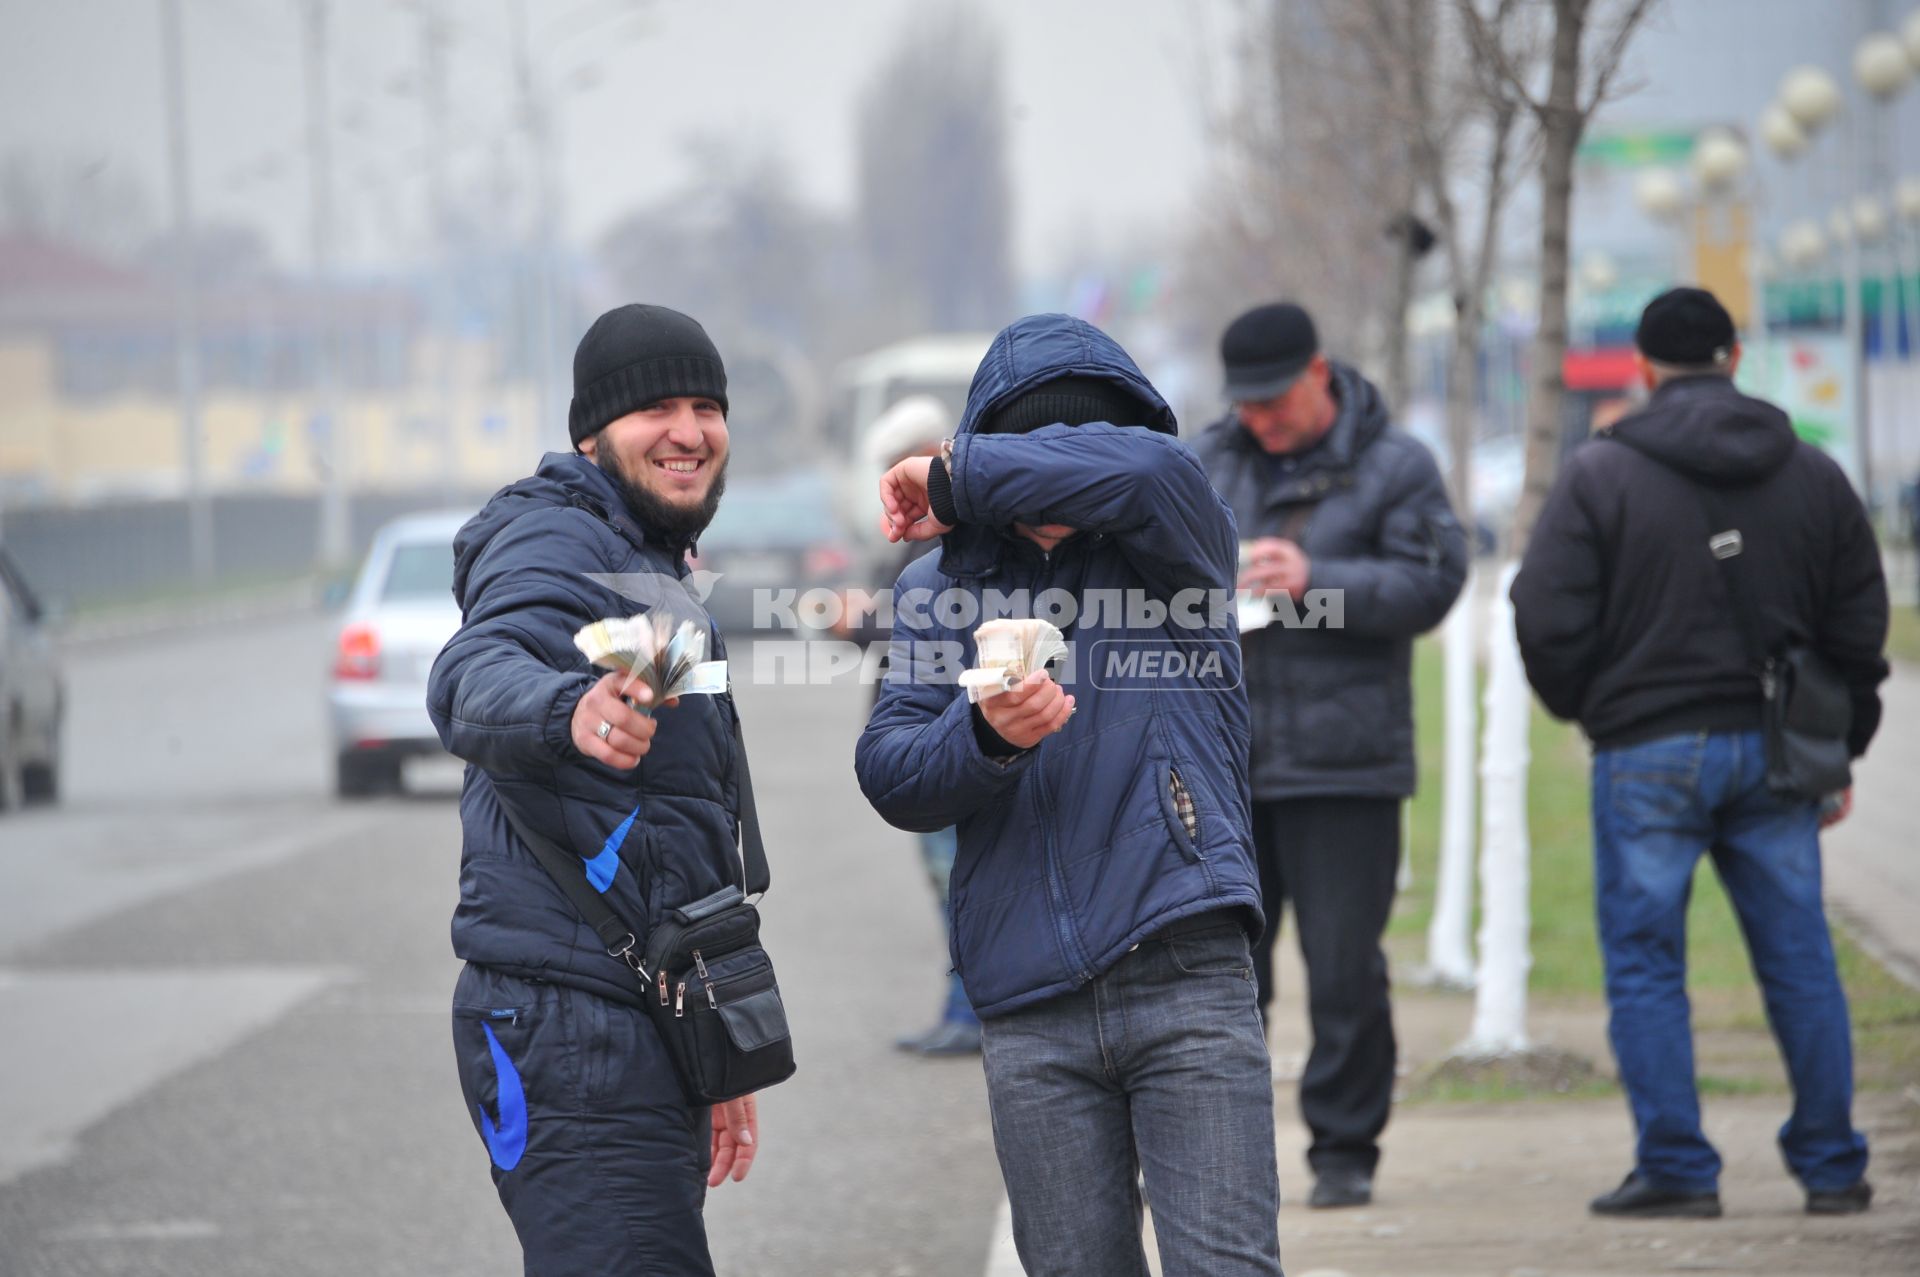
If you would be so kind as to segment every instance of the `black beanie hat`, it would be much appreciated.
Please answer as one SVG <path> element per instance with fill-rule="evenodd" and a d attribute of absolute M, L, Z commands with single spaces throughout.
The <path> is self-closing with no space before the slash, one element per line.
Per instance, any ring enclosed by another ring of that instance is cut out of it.
<path fill-rule="evenodd" d="M 1635 333 L 1635 345 L 1647 359 L 1683 369 L 1722 365 L 1729 359 L 1736 341 L 1735 326 L 1728 312 L 1711 292 L 1700 288 L 1683 286 L 1668 290 L 1651 301 L 1644 310 Z"/>
<path fill-rule="evenodd" d="M 574 362 L 574 388 L 569 417 L 569 435 L 575 446 L 614 420 L 664 399 L 679 397 L 709 397 L 727 412 L 726 377 L 720 354 L 698 321 L 667 307 L 631 303 L 603 314 L 591 325 L 577 347 Z"/>
<path fill-rule="evenodd" d="M 996 407 L 975 429 L 978 434 L 1020 434 L 1051 424 L 1080 425 L 1095 422 L 1123 425 L 1143 424 L 1158 417 L 1157 410 L 1115 382 L 1096 376 L 1067 375 L 1043 382 Z"/>

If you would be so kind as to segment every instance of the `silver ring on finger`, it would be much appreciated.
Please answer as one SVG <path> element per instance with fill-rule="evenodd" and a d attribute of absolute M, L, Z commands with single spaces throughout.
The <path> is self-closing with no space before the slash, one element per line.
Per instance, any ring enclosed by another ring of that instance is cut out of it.
<path fill-rule="evenodd" d="M 607 740 L 613 728 L 611 722 L 603 719 L 597 728 L 595 734 L 603 742 Z"/>

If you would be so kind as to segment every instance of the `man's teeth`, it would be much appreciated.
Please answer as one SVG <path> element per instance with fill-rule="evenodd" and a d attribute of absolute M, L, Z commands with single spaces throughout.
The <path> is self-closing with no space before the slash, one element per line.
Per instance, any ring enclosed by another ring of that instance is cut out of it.
<path fill-rule="evenodd" d="M 696 460 L 687 460 L 685 461 L 666 461 L 655 463 L 670 471 L 677 473 L 693 473 L 699 468 L 700 462 Z"/>

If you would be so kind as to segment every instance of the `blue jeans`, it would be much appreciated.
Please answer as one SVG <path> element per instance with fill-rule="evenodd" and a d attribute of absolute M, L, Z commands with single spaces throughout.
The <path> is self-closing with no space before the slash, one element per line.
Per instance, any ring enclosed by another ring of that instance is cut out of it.
<path fill-rule="evenodd" d="M 1279 1277 L 1278 1190 L 1270 1065 L 1256 1003 L 1248 940 L 1238 921 L 1223 918 L 1218 925 L 1140 944 L 1110 970 L 1076 991 L 983 1023 L 984 1058 L 995 1143 L 1011 1205 L 1015 1244 L 1028 1277 L 1145 1277 L 1140 1180 L 1143 1171 L 1165 1277 Z"/>
<path fill-rule="evenodd" d="M 957 851 L 957 830 L 951 826 L 943 829 L 919 834 L 918 839 L 924 866 L 936 895 L 949 942 L 951 938 L 950 880 Z M 958 974 L 949 971 L 947 997 L 942 1018 L 949 1023 L 977 1024 L 978 1020 Z"/>
<path fill-rule="evenodd" d="M 1739 920 L 1794 1092 L 1794 1109 L 1777 1137 L 1788 1167 L 1808 1190 L 1845 1188 L 1861 1178 L 1867 1162 L 1866 1140 L 1850 1123 L 1853 1070 L 1848 1012 L 1823 911 L 1817 804 L 1773 796 L 1764 783 L 1764 745 L 1759 731 L 1683 735 L 1597 752 L 1592 763 L 1597 913 L 1611 1015 L 1610 1038 L 1637 1128 L 1637 1168 L 1650 1182 L 1683 1191 L 1715 1190 L 1721 1161 L 1701 1129 L 1685 978 L 1685 920 L 1694 870 L 1701 853 L 1709 852 Z"/>

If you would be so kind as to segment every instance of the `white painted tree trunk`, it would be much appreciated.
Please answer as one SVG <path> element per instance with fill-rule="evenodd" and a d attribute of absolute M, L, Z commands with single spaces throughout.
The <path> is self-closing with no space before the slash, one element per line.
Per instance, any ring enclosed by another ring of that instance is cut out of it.
<path fill-rule="evenodd" d="M 1519 565 L 1510 561 L 1501 574 L 1488 616 L 1489 660 L 1482 776 L 1482 896 L 1481 957 L 1472 1030 L 1463 1051 L 1479 1056 L 1524 1050 L 1528 1044 L 1525 1029 L 1529 967 L 1529 836 L 1527 800 L 1531 698 L 1521 659 L 1508 592 Z"/>
<path fill-rule="evenodd" d="M 1474 615 L 1478 605 L 1475 575 L 1471 572 L 1451 613 L 1444 632 L 1445 678 L 1442 824 L 1434 908 L 1428 934 L 1428 975 L 1436 982 L 1463 988 L 1473 985 L 1475 974 L 1470 938 L 1475 821 L 1476 747 Z"/>

